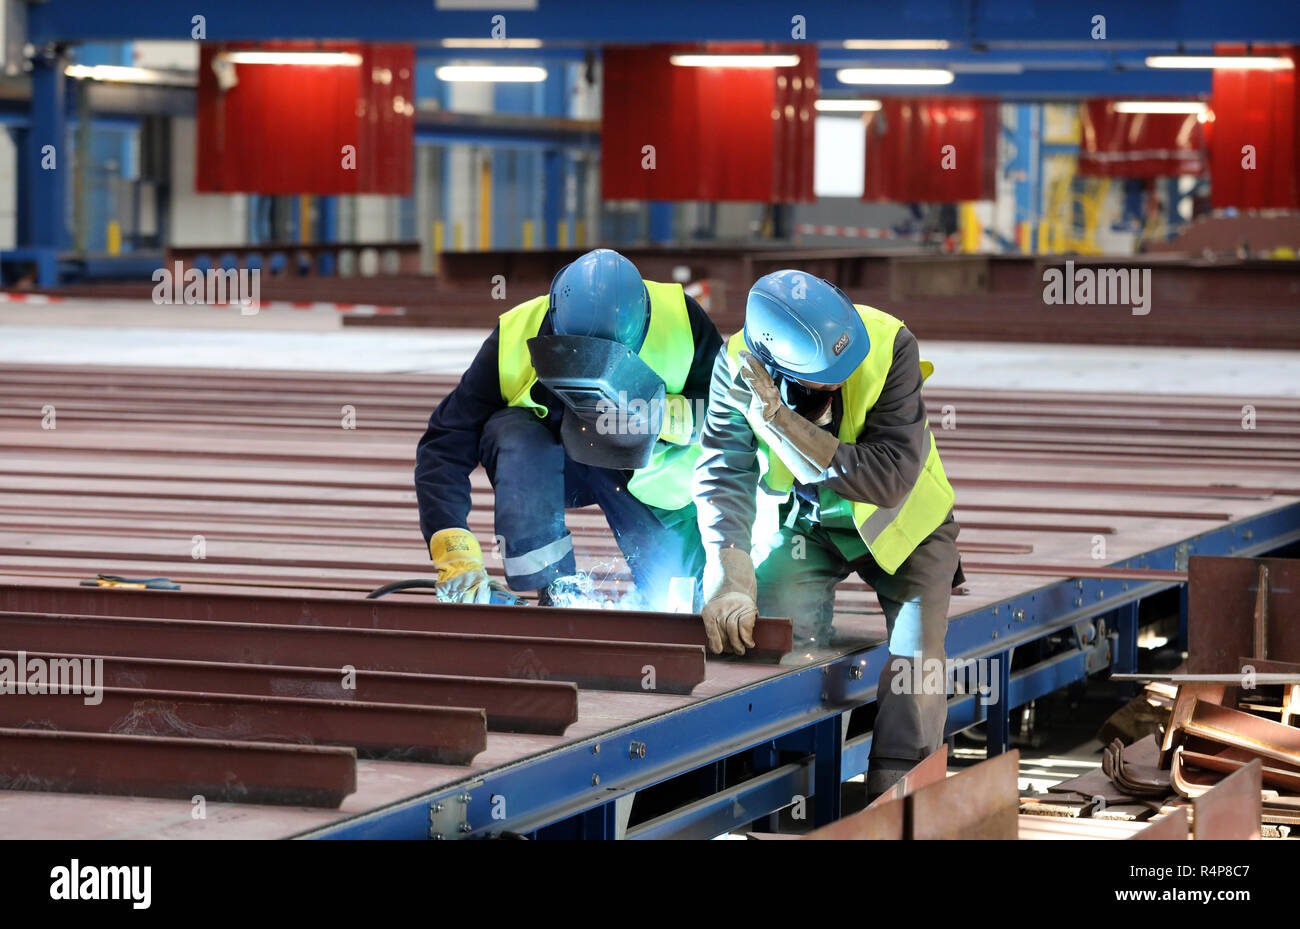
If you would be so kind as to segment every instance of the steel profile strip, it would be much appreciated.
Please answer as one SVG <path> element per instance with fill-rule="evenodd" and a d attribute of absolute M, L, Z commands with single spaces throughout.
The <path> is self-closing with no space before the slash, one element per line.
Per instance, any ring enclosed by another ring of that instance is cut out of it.
<path fill-rule="evenodd" d="M 314 667 L 339 670 L 346 668 L 415 673 L 571 681 L 583 688 L 686 694 L 705 679 L 705 649 L 695 646 L 529 637 L 470 635 L 314 626 L 169 620 L 11 612 L 0 612 L 0 649 L 68 653 L 87 652 L 106 656 L 174 659 Z"/>
<path fill-rule="evenodd" d="M 1268 759 L 1293 767 L 1300 767 L 1300 729 L 1275 722 L 1237 710 L 1197 700 L 1188 719 L 1182 726 L 1184 733 L 1222 745 L 1245 751 L 1260 759 Z"/>
<path fill-rule="evenodd" d="M 499 679 L 359 670 L 345 674 L 334 670 L 273 665 L 27 652 L 25 657 L 47 660 L 97 658 L 103 662 L 103 686 L 139 689 L 201 692 L 419 706 L 484 708 L 489 731 L 559 735 L 578 718 L 578 689 L 572 682 Z M 18 660 L 18 652 L 0 649 L 0 658 Z"/>
<path fill-rule="evenodd" d="M 1182 583 L 1187 581 L 1187 572 L 1173 570 L 1130 568 L 1111 566 L 1076 564 L 1066 565 L 973 562 L 962 561 L 962 568 L 966 574 L 1002 574 L 1073 578 L 1086 578 L 1124 580 L 1163 581 L 1174 583 Z"/>
<path fill-rule="evenodd" d="M 1178 755 L 1183 764 L 1222 774 L 1230 774 L 1245 766 L 1253 759 L 1247 758 L 1234 758 L 1227 755 L 1206 753 L 1189 750 L 1181 746 Z M 1300 795 L 1300 771 L 1272 767 L 1265 765 L 1261 771 L 1262 781 L 1267 784 Z"/>
<path fill-rule="evenodd" d="M 115 734 L 0 728 L 0 789 L 117 795 L 190 800 L 197 795 L 208 801 L 338 808 L 346 796 L 356 791 L 356 754 L 349 748 Z"/>
<path fill-rule="evenodd" d="M 592 609 L 530 608 L 464 604 L 421 603 L 372 600 L 178 591 L 85 588 L 47 584 L 0 585 L 0 610 L 12 611 L 226 622 L 248 622 L 466 634 L 536 637 L 540 630 L 550 639 L 581 639 L 614 642 L 644 642 L 705 647 L 707 640 L 699 615 Z M 749 653 L 754 659 L 776 661 L 793 648 L 792 622 L 788 619 L 759 618 L 754 633 L 756 648 Z"/>
<path fill-rule="evenodd" d="M 359 702 L 102 687 L 93 696 L 67 692 L 21 693 L 0 698 L 0 727 L 41 728 L 68 731 L 352 747 L 364 757 L 464 766 L 486 747 L 486 720 L 482 709 L 408 706 Z"/>

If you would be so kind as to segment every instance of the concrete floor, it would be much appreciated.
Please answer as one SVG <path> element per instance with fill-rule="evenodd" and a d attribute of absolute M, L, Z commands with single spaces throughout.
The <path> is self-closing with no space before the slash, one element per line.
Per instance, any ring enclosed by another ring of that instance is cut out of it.
<path fill-rule="evenodd" d="M 335 310 L 266 309 L 254 316 L 241 316 L 236 308 L 158 307 L 148 303 L 82 301 L 51 305 L 0 305 L 0 363 L 103 364 L 459 374 L 473 357 L 488 330 L 408 328 L 344 328 Z M 929 385 L 950 388 L 1105 391 L 1237 395 L 1245 398 L 1300 397 L 1300 352 L 1280 351 L 926 341 L 921 352 L 937 366 Z"/>

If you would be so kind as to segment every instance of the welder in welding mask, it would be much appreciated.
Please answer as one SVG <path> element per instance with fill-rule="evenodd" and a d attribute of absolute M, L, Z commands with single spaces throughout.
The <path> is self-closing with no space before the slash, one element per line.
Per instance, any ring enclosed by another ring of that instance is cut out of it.
<path fill-rule="evenodd" d="M 744 326 L 718 355 L 696 473 L 696 500 L 706 557 L 702 618 L 712 651 L 743 651 L 752 646 L 757 615 L 793 618 L 797 648 L 818 649 L 830 645 L 836 585 L 854 572 L 873 588 L 884 613 L 890 656 L 878 685 L 878 707 L 867 777 L 868 795 L 877 795 L 942 744 L 947 696 L 911 693 L 913 661 L 943 658 L 951 589 L 962 580 L 956 543 L 958 528 L 952 514 L 954 497 L 927 420 L 920 389 L 934 367 L 920 358 L 917 341 L 900 320 L 874 308 L 853 304 L 838 287 L 807 272 L 785 269 L 759 278 L 748 294 Z"/>
<path fill-rule="evenodd" d="M 690 487 L 714 359 L 722 343 L 714 324 L 680 285 L 645 281 L 631 262 L 613 250 L 597 248 L 558 271 L 548 292 L 506 311 L 455 389 L 439 403 L 418 446 L 415 478 L 422 530 L 438 574 L 438 594 L 444 600 L 490 602 L 497 581 L 489 581 L 481 546 L 471 529 L 487 529 L 472 522 L 470 474 L 481 462 L 495 491 L 495 551 L 510 591 L 539 591 L 539 603 L 549 603 L 553 581 L 574 575 L 577 568 L 564 510 L 597 505 L 603 512 L 638 590 L 637 605 L 666 609 L 671 579 L 681 577 L 697 582 L 704 563 Z M 612 566 L 607 563 L 592 574 L 598 582 Z"/>

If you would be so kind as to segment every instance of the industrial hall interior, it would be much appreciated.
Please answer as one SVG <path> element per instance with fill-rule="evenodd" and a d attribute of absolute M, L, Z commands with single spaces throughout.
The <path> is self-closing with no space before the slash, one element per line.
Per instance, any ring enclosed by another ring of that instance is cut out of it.
<path fill-rule="evenodd" d="M 1165 864 L 1215 860 L 1181 890 L 1136 850 L 1114 888 L 1233 899 L 1254 884 L 1198 840 L 1260 840 L 1239 848 L 1294 870 L 1300 815 L 1300 17 L 1291 3 L 1159 0 L 1105 4 L 1031 0 L 664 0 L 648 5 L 571 0 L 227 0 L 219 3 L 0 0 L 0 839 L 21 840 L 411 839 L 462 840 L 715 840 L 706 853 L 773 853 L 778 840 L 1158 840 L 1187 842 Z M 57 901 L 108 886 L 88 851 L 49 890 Z M 181 862 L 213 843 L 131 844 Z M 870 860 L 911 861 L 906 843 Z"/>

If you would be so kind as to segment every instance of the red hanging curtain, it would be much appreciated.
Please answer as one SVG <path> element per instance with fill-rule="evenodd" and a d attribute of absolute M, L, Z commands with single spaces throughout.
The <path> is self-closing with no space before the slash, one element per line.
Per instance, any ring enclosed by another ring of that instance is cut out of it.
<path fill-rule="evenodd" d="M 817 91 L 817 54 L 814 45 L 709 44 L 608 47 L 603 52 L 602 195 L 607 199 L 791 202 L 813 199 L 813 114 Z M 675 66 L 669 60 L 676 53 L 795 54 L 801 59 L 796 66 L 771 68 L 710 68 Z"/>
<path fill-rule="evenodd" d="M 1300 96 L 1296 89 L 1297 71 L 1300 67 L 1300 46 L 1252 46 L 1252 54 L 1290 57 L 1293 69 L 1265 70 L 1215 69 L 1213 77 L 1212 109 L 1214 118 L 1210 151 L 1211 199 L 1213 208 L 1259 209 L 1263 208 L 1300 209 Z M 1216 46 L 1216 54 L 1246 54 L 1244 46 Z"/>
<path fill-rule="evenodd" d="M 1197 114 L 1144 114 L 1115 112 L 1113 100 L 1089 100 L 1080 107 L 1081 137 L 1078 171 L 1080 175 L 1135 178 L 1144 178 L 1205 173 L 1208 169 L 1205 133 Z"/>
<path fill-rule="evenodd" d="M 238 43 L 201 46 L 198 97 L 196 189 L 201 192 L 328 195 L 365 193 L 407 195 L 412 191 L 414 131 L 414 51 L 411 45 L 282 42 L 262 44 Z M 360 64 L 231 64 L 222 68 L 236 79 L 233 86 L 222 87 L 213 65 L 224 52 L 238 50 L 347 52 L 360 56 Z"/>
<path fill-rule="evenodd" d="M 967 97 L 926 97 L 922 98 L 885 98 L 879 111 L 866 114 L 865 176 L 863 200 L 906 202 L 957 202 L 995 198 L 996 146 L 999 120 L 996 102 Z"/>

